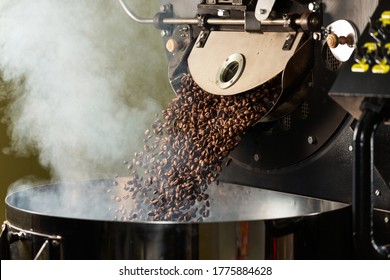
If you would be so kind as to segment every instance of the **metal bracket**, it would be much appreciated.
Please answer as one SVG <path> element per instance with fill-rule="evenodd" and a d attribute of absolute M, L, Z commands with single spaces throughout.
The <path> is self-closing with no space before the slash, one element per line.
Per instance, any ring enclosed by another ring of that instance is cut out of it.
<path fill-rule="evenodd" d="M 246 11 L 245 14 L 245 25 L 244 27 L 245 31 L 254 32 L 261 32 L 261 22 L 257 20 L 255 16 L 255 12 L 251 11 Z"/>
<path fill-rule="evenodd" d="M 196 47 L 199 48 L 203 48 L 206 42 L 210 32 L 208 30 L 204 30 L 202 31 L 201 31 L 195 44 Z"/>
<path fill-rule="evenodd" d="M 289 33 L 286 37 L 286 39 L 284 43 L 282 48 L 284 51 L 288 51 L 291 50 L 292 47 L 294 43 L 296 36 L 297 38 L 297 33 Z"/>
<path fill-rule="evenodd" d="M 271 12 L 275 2 L 275 0 L 258 0 L 257 3 L 255 10 L 255 14 L 256 18 L 258 21 L 262 21 L 268 18 Z"/>

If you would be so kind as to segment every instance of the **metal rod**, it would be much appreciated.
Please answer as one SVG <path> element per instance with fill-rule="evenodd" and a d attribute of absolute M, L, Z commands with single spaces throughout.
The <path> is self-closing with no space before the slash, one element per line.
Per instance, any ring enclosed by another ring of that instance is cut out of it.
<path fill-rule="evenodd" d="M 355 246 L 358 258 L 370 258 L 377 257 L 380 255 L 390 259 L 390 247 L 385 245 L 379 245 L 375 242 L 373 226 L 373 176 L 374 164 L 373 160 L 374 140 L 374 134 L 377 127 L 383 120 L 380 108 L 376 111 L 377 105 L 370 103 L 366 103 L 365 108 L 355 129 L 354 140 L 355 146 L 354 150 L 353 171 L 353 201 L 352 205 L 353 217 L 353 234 Z"/>
<path fill-rule="evenodd" d="M 206 18 L 206 23 L 210 25 L 245 25 L 245 19 L 223 18 Z M 166 18 L 162 19 L 162 24 L 171 24 L 175 25 L 182 24 L 197 25 L 200 21 L 196 18 Z M 261 21 L 261 25 L 268 26 L 284 26 L 287 22 L 283 19 L 269 19 L 267 20 Z M 151 19 L 142 19 L 136 16 L 130 11 L 129 11 L 128 15 L 132 15 L 130 17 L 136 21 L 140 23 L 146 23 L 153 24 L 155 20 Z M 123 0 L 118 0 L 121 1 Z"/>
<path fill-rule="evenodd" d="M 121 5 L 124 10 L 130 17 L 131 18 L 135 21 L 139 23 L 146 24 L 153 24 L 154 22 L 153 18 L 151 19 L 149 18 L 145 18 L 139 17 L 133 13 L 126 3 L 122 0 L 119 0 L 120 5 Z"/>
<path fill-rule="evenodd" d="M 207 18 L 206 23 L 210 25 L 245 25 L 245 19 L 223 18 Z M 119 0 L 120 4 L 128 16 L 138 23 L 147 24 L 154 24 L 154 18 L 143 18 L 136 15 L 129 7 L 124 0 Z M 196 18 L 163 18 L 161 23 L 169 25 L 170 24 L 175 25 L 182 24 L 197 25 L 200 21 Z M 282 26 L 286 25 L 286 19 L 267 19 L 262 21 L 261 20 L 261 25 L 268 26 Z M 295 20 L 295 24 L 300 24 L 300 20 L 299 19 Z"/>
<path fill-rule="evenodd" d="M 45 241 L 42 245 L 38 252 L 34 258 L 34 260 L 43 259 L 44 256 L 43 255 L 44 250 L 47 248 L 48 248 L 49 244 L 49 242 L 50 241 L 46 240 Z"/>
<path fill-rule="evenodd" d="M 195 18 L 164 18 L 163 20 L 162 18 L 162 23 L 165 24 L 179 25 L 180 24 L 197 25 L 199 21 Z"/>
<path fill-rule="evenodd" d="M 216 18 L 209 18 L 205 20 L 207 24 L 212 25 L 244 25 L 246 20 L 242 19 L 236 19 Z M 195 18 L 165 18 L 161 21 L 165 24 L 184 24 L 197 25 L 199 22 L 199 20 Z"/>

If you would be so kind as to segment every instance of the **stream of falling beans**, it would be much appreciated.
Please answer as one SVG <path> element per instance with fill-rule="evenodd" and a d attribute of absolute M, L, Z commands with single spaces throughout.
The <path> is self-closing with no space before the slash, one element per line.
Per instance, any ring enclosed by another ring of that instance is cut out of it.
<path fill-rule="evenodd" d="M 280 75 L 259 87 L 247 92 L 231 96 L 219 96 L 208 93 L 203 90 L 195 83 L 189 73 L 181 78 L 181 86 L 177 91 L 177 97 L 173 99 L 169 105 L 145 132 L 144 147 L 143 151 L 136 152 L 132 161 L 126 162 L 131 176 L 124 182 L 114 181 L 114 186 L 123 187 L 122 193 L 126 195 L 113 195 L 112 198 L 120 203 L 119 208 L 115 210 L 116 214 L 115 219 L 123 221 L 157 221 L 200 222 L 211 216 L 211 200 L 207 192 L 208 186 L 212 183 L 218 184 L 218 176 L 224 166 L 229 165 L 228 155 L 240 142 L 242 134 L 260 120 L 274 105 L 281 92 L 281 79 Z M 126 207 L 126 201 L 131 201 L 131 208 Z"/>

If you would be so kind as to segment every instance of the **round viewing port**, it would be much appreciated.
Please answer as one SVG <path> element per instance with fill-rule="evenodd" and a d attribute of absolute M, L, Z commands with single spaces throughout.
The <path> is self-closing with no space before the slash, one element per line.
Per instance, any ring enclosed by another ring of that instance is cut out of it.
<path fill-rule="evenodd" d="M 235 54 L 230 55 L 222 64 L 219 69 L 217 74 L 216 81 L 217 86 L 222 89 L 226 89 L 230 87 L 236 83 L 239 79 L 244 69 L 245 60 L 243 55 L 239 53 L 235 53 Z"/>

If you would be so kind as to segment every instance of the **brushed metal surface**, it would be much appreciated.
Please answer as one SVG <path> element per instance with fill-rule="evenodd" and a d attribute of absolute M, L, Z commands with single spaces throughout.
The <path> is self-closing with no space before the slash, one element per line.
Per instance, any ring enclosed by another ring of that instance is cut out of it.
<path fill-rule="evenodd" d="M 242 32 L 211 32 L 204 48 L 193 48 L 188 59 L 189 70 L 192 76 L 202 89 L 213 94 L 224 95 L 231 95 L 247 91 L 260 85 L 271 79 L 284 70 L 288 62 L 296 50 L 303 34 L 298 34 L 293 47 L 288 51 L 284 51 L 283 48 L 288 33 L 268 32 L 263 34 Z M 226 89 L 222 89 L 216 84 L 218 71 L 220 67 L 228 57 L 235 53 L 239 53 L 243 55 L 245 59 L 245 68 L 241 76 L 235 84 Z M 261 71 L 261 69 L 267 69 L 267 71 Z"/>

